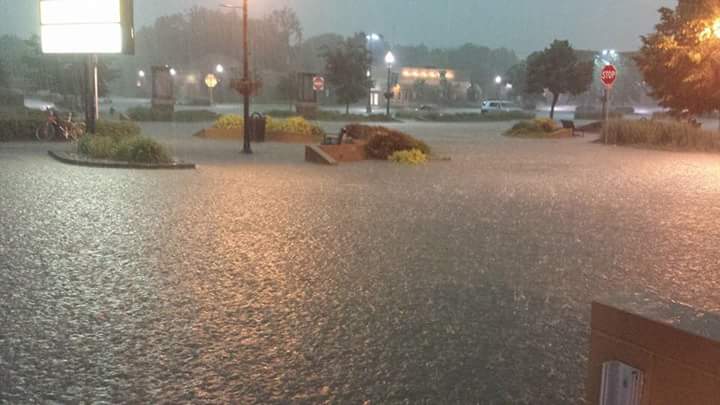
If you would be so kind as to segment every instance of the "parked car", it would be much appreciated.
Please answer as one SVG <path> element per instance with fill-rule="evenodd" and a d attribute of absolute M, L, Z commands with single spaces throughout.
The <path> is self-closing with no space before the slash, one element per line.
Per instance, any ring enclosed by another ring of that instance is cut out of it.
<path fill-rule="evenodd" d="M 494 100 L 487 100 L 482 103 L 481 108 L 482 113 L 501 112 L 519 112 L 523 111 L 522 109 L 513 103 L 508 101 Z"/>

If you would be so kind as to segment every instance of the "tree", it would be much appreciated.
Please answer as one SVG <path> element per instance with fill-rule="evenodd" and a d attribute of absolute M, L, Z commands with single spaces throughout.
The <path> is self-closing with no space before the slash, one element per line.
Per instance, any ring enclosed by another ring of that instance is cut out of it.
<path fill-rule="evenodd" d="M 718 15 L 717 1 L 699 0 L 693 2 L 681 1 L 675 10 L 668 8 L 661 8 L 659 12 L 661 16 L 660 21 L 656 26 L 656 32 L 642 38 L 643 46 L 635 59 L 646 83 L 651 87 L 650 94 L 657 99 L 660 105 L 669 109 L 674 116 L 687 118 L 720 109 L 720 27 L 714 18 Z"/>
<path fill-rule="evenodd" d="M 289 108 L 292 110 L 293 102 L 297 96 L 298 92 L 298 88 L 296 76 L 292 73 L 281 77 L 277 85 L 276 91 L 280 99 L 286 100 L 289 104 Z"/>
<path fill-rule="evenodd" d="M 303 35 L 303 29 L 300 21 L 294 10 L 286 6 L 284 8 L 272 11 L 268 17 L 269 22 L 279 31 L 280 38 L 282 38 L 282 44 L 286 51 L 287 57 L 286 64 L 291 67 L 296 58 L 296 53 L 294 50 L 298 44 L 302 43 Z"/>
<path fill-rule="evenodd" d="M 511 94 L 513 97 L 527 93 L 527 62 L 522 62 L 514 65 L 505 72 L 505 79 L 508 83 L 512 85 L 512 89 Z"/>
<path fill-rule="evenodd" d="M 9 80 L 8 75 L 4 67 L 3 61 L 1 59 L 0 62 L 0 88 L 8 88 L 9 86 Z"/>
<path fill-rule="evenodd" d="M 370 67 L 371 57 L 366 45 L 366 36 L 361 32 L 347 39 L 335 49 L 326 48 L 323 53 L 326 64 L 326 78 L 328 82 L 334 89 L 339 101 L 346 105 L 346 114 L 349 114 L 350 104 L 358 101 L 367 96 L 370 83 L 367 73 Z"/>
<path fill-rule="evenodd" d="M 593 70 L 593 61 L 587 61 L 581 62 L 568 41 L 555 40 L 550 46 L 543 51 L 534 53 L 528 57 L 527 78 L 527 93 L 532 94 L 542 93 L 545 89 L 553 95 L 550 118 L 554 118 L 554 111 L 561 94 L 569 93 L 575 96 L 584 92 L 591 86 Z"/>

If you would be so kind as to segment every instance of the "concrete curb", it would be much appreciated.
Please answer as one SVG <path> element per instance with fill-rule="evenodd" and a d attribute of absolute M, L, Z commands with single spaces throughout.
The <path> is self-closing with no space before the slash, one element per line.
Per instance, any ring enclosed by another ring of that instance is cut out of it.
<path fill-rule="evenodd" d="M 57 161 L 67 164 L 87 167 L 104 168 L 138 169 L 153 170 L 181 170 L 196 169 L 196 164 L 183 162 L 173 163 L 150 164 L 102 160 L 80 159 L 77 158 L 72 154 L 65 152 L 60 152 L 48 151 L 48 154 Z"/>

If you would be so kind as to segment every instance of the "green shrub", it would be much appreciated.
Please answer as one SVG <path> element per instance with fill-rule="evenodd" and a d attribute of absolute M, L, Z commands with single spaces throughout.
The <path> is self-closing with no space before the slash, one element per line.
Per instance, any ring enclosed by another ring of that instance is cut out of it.
<path fill-rule="evenodd" d="M 658 120 L 609 120 L 607 127 L 608 142 L 623 145 L 649 145 L 653 146 L 705 151 L 720 150 L 720 144 L 716 139 L 717 135 L 696 126 L 687 122 Z"/>
<path fill-rule="evenodd" d="M 364 130 L 370 133 L 366 147 L 366 152 L 369 158 L 387 160 L 394 153 L 398 151 L 403 151 L 417 149 L 428 155 L 430 154 L 430 147 L 423 142 L 399 131 L 381 127 L 373 127 Z"/>
<path fill-rule="evenodd" d="M 82 137 L 78 143 L 78 152 L 96 159 L 112 159 L 115 153 L 115 147 L 118 142 L 120 142 L 117 138 L 110 136 L 89 135 Z"/>
<path fill-rule="evenodd" d="M 316 110 L 309 116 L 304 116 L 302 118 L 310 119 L 314 121 L 347 122 L 395 122 L 396 120 L 392 118 L 388 118 L 385 114 L 372 114 L 368 115 L 358 114 L 351 114 L 347 115 L 339 111 L 327 110 Z M 287 118 L 299 116 L 302 116 L 295 112 L 287 110 L 273 110 L 265 114 L 277 118 Z"/>
<path fill-rule="evenodd" d="M 526 119 L 531 119 L 536 116 L 532 113 L 521 111 L 497 112 L 480 113 L 476 112 L 450 113 L 410 111 L 406 111 L 395 114 L 398 118 L 437 122 L 484 122 L 507 121 Z"/>
<path fill-rule="evenodd" d="M 509 130 L 505 134 L 509 136 L 521 136 L 540 137 L 554 132 L 560 129 L 557 123 L 553 120 L 549 118 L 537 118 L 532 120 L 521 121 L 517 123 Z"/>
<path fill-rule="evenodd" d="M 181 122 L 202 122 L 213 121 L 218 118 L 218 114 L 211 111 L 205 110 L 184 110 L 182 111 L 176 111 L 173 117 L 174 121 Z"/>
<path fill-rule="evenodd" d="M 6 141 L 35 140 L 35 132 L 38 127 L 46 122 L 46 117 L 28 117 L 24 116 L 20 117 L 16 116 L 0 116 L 0 141 Z"/>
<path fill-rule="evenodd" d="M 157 142 L 149 138 L 143 137 L 136 137 L 126 141 L 127 145 L 119 149 L 118 150 L 119 155 L 125 155 L 122 157 L 128 157 L 130 162 L 151 163 L 163 163 L 171 161 L 164 147 Z"/>
<path fill-rule="evenodd" d="M 136 123 L 128 121 L 113 121 L 101 120 L 96 123 L 96 133 L 117 138 L 124 138 L 138 136 L 141 131 L 140 127 Z"/>
<path fill-rule="evenodd" d="M 120 137 L 104 135 L 89 135 L 80 139 L 78 146 L 78 153 L 82 154 L 95 159 L 105 159 L 141 163 L 162 163 L 169 162 L 170 158 L 165 148 L 154 140 L 144 137 L 139 136 L 125 137 Z"/>
<path fill-rule="evenodd" d="M 219 115 L 209 110 L 189 110 L 175 111 L 173 114 L 168 111 L 160 111 L 145 107 L 135 107 L 128 110 L 127 114 L 132 121 L 147 122 L 168 122 L 172 121 L 181 122 L 202 122 L 215 120 Z"/>
<path fill-rule="evenodd" d="M 394 162 L 403 164 L 416 165 L 423 164 L 427 162 L 427 155 L 418 149 L 413 149 L 409 150 L 395 151 L 389 158 L 389 160 Z"/>

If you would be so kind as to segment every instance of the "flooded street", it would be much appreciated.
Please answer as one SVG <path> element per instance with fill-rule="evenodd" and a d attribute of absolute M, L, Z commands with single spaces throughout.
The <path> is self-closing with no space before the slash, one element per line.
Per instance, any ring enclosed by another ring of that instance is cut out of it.
<path fill-rule="evenodd" d="M 103 170 L 65 166 L 48 158 L 45 152 L 64 145 L 2 144 L 0 152 L 0 403 L 76 403 L 80 402 L 298 404 L 334 403 L 583 404 L 591 300 L 599 299 L 621 306 L 637 305 L 663 312 L 669 305 L 688 304 L 700 312 L 720 314 L 720 159 L 712 155 L 653 151 L 592 145 L 592 137 L 568 140 L 517 140 L 496 135 L 508 124 L 405 124 L 396 126 L 427 141 L 441 155 L 453 158 L 414 168 L 373 161 L 328 168 L 304 163 L 302 145 L 258 144 L 251 159 L 239 154 L 240 144 L 189 138 L 198 125 L 144 126 L 145 132 L 170 145 L 177 156 L 200 163 L 198 171 Z M 709 326 L 705 335 L 720 334 Z"/>

